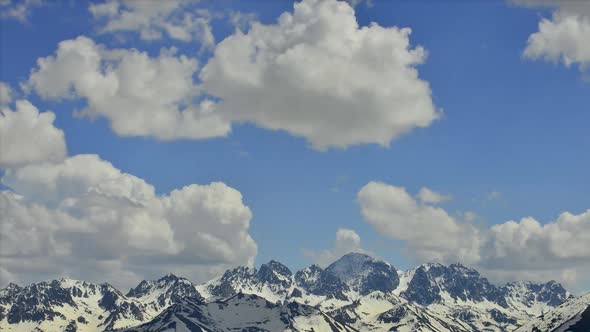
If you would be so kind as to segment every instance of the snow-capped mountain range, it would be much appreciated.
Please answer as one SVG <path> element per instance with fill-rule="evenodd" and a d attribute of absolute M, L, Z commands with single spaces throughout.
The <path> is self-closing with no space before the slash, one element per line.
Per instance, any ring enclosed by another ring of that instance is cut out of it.
<path fill-rule="evenodd" d="M 459 265 L 424 264 L 408 271 L 398 271 L 391 264 L 364 254 L 352 253 L 344 256 L 325 268 L 312 265 L 294 273 L 278 261 L 270 261 L 259 268 L 237 267 L 205 283 L 196 285 L 190 281 L 170 274 L 153 281 L 144 281 L 124 294 L 110 285 L 65 279 L 42 282 L 23 287 L 12 284 L 0 291 L 0 331 L 6 331 L 151 331 L 466 331 L 516 331 L 520 332 L 577 330 L 572 331 L 588 331 L 590 296 L 575 298 L 554 280 L 546 283 L 517 282 L 499 286 L 493 285 L 475 270 Z"/>

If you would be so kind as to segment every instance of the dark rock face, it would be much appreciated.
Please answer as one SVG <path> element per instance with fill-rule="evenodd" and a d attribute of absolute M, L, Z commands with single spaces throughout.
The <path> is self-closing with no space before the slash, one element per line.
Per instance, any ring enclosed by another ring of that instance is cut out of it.
<path fill-rule="evenodd" d="M 323 271 L 319 276 L 318 283 L 311 288 L 310 291 L 312 294 L 321 295 L 333 295 L 337 298 L 344 298 L 344 295 L 340 296 L 339 295 L 348 290 L 348 286 L 338 278 L 338 277 L 327 271 Z"/>
<path fill-rule="evenodd" d="M 64 315 L 51 309 L 56 306 L 62 306 L 66 304 L 76 307 L 76 303 L 73 301 L 71 293 L 66 289 L 60 287 L 59 281 L 55 280 L 51 282 L 42 282 L 37 284 L 33 284 L 19 290 L 18 295 L 13 293 L 12 298 L 14 302 L 6 316 L 9 324 L 15 324 L 24 321 L 40 322 L 46 320 L 52 320 L 57 316 L 62 317 Z"/>
<path fill-rule="evenodd" d="M 65 330 L 63 331 L 66 332 L 76 332 L 78 330 L 76 322 L 72 320 L 73 321 L 70 321 L 68 325 L 67 325 Z"/>
<path fill-rule="evenodd" d="M 480 275 L 476 270 L 467 268 L 459 264 L 454 264 L 449 266 L 445 266 L 438 264 L 422 265 L 416 270 L 414 275 L 408 286 L 408 290 L 401 295 L 406 298 L 422 305 L 429 305 L 433 303 L 441 301 L 440 292 L 445 291 L 455 300 L 479 302 L 486 300 L 497 303 L 502 306 L 507 307 L 500 289 L 493 285 L 485 278 Z"/>
<path fill-rule="evenodd" d="M 245 267 L 238 267 L 234 269 L 226 271 L 219 280 L 219 282 L 210 287 L 209 291 L 212 295 L 220 297 L 229 297 L 239 292 L 241 286 L 260 287 L 265 285 L 277 293 L 286 294 L 291 285 L 293 274 L 286 266 L 276 261 L 271 261 L 261 266 L 259 270 Z"/>
<path fill-rule="evenodd" d="M 111 286 L 107 284 L 104 284 L 100 286 L 103 294 L 104 294 L 99 302 L 99 306 L 103 308 L 108 311 L 115 310 L 118 305 L 118 300 L 123 299 L 123 294 Z"/>
<path fill-rule="evenodd" d="M 358 253 L 351 253 L 342 257 L 327 267 L 326 270 L 339 278 L 351 288 L 357 291 L 362 295 L 366 295 L 374 291 L 389 292 L 393 291 L 399 284 L 399 278 L 396 269 L 389 264 L 383 261 L 377 260 L 367 255 Z"/>
<path fill-rule="evenodd" d="M 537 293 L 537 300 L 548 304 L 552 306 L 557 306 L 561 304 L 566 300 L 572 296 L 570 294 L 568 297 L 568 292 L 564 289 L 562 285 L 552 280 L 544 284 L 538 284 L 532 290 Z"/>
<path fill-rule="evenodd" d="M 289 296 L 289 297 L 294 298 L 298 298 L 302 297 L 303 294 L 302 291 L 297 288 L 294 288 Z"/>
<path fill-rule="evenodd" d="M 297 272 L 295 276 L 295 280 L 298 286 L 299 286 L 311 294 L 346 300 L 345 292 L 349 291 L 349 287 L 339 278 L 331 272 L 322 269 L 316 265 L 312 265 Z"/>
<path fill-rule="evenodd" d="M 542 302 L 555 307 L 568 300 L 568 293 L 560 284 L 553 281 L 543 284 L 536 284 L 528 282 L 512 283 L 499 287 L 492 284 L 475 270 L 459 264 L 454 264 L 447 266 L 436 264 L 427 264 L 417 268 L 412 279 L 408 285 L 408 289 L 401 294 L 404 298 L 425 306 L 442 301 L 441 292 L 446 292 L 455 300 L 478 302 L 487 300 L 508 309 L 508 299 L 516 294 L 525 304 L 531 306 L 537 302 Z M 504 319 L 498 316 L 498 320 Z"/>
<path fill-rule="evenodd" d="M 295 280 L 296 284 L 303 288 L 307 290 L 315 286 L 323 270 L 320 266 L 314 264 L 301 270 L 296 272 L 295 276 Z"/>
<path fill-rule="evenodd" d="M 245 280 L 253 279 L 257 270 L 241 266 L 231 270 L 227 270 L 222 276 L 219 283 L 209 290 L 211 293 L 213 295 L 221 297 L 228 297 L 233 295 L 237 293 L 233 286 L 234 283 L 239 283 Z"/>
<path fill-rule="evenodd" d="M 473 312 L 469 310 L 462 310 L 456 313 L 455 313 L 454 317 L 455 317 L 462 320 L 467 322 L 471 322 L 476 321 L 479 317 L 478 315 Z"/>
<path fill-rule="evenodd" d="M 357 300 L 350 304 L 329 312 L 330 316 L 332 316 L 336 321 L 347 324 L 353 324 L 362 319 L 358 314 L 358 309 L 360 305 L 360 301 Z"/>
<path fill-rule="evenodd" d="M 147 281 L 143 279 L 135 288 L 131 288 L 127 294 L 125 295 L 128 297 L 134 297 L 138 298 L 148 294 L 151 288 L 151 284 Z"/>
<path fill-rule="evenodd" d="M 292 272 L 284 265 L 276 261 L 272 260 L 267 263 L 262 265 L 256 274 L 256 277 L 260 283 L 261 282 L 273 285 L 276 285 L 280 287 L 287 288 L 291 285 Z"/>
<path fill-rule="evenodd" d="M 568 331 L 573 332 L 585 332 L 590 331 L 590 306 L 588 306 L 585 311 L 581 314 L 581 319 L 574 324 L 572 326 L 568 327 Z"/>
<path fill-rule="evenodd" d="M 0 291 L 0 304 L 4 304 L 11 303 L 15 298 L 22 290 L 22 288 L 14 283 L 10 283 L 7 287 L 1 290 Z"/>
<path fill-rule="evenodd" d="M 517 322 L 516 320 L 507 316 L 507 315 L 496 309 L 492 309 L 491 311 L 490 309 L 490 314 L 493 320 L 501 324 L 516 324 Z"/>
<path fill-rule="evenodd" d="M 383 313 L 378 316 L 378 321 L 385 323 L 397 323 L 401 321 L 402 319 L 408 315 L 407 308 L 404 306 L 399 306 L 399 307 L 389 310 Z"/>
<path fill-rule="evenodd" d="M 574 296 L 566 291 L 561 284 L 554 281 L 548 281 L 550 282 L 540 284 L 529 282 L 514 282 L 508 283 L 500 288 L 501 296 L 507 301 L 511 299 L 514 299 L 527 306 L 531 307 L 538 303 L 545 303 L 550 306 L 555 307 L 565 302 Z"/>
<path fill-rule="evenodd" d="M 399 284 L 399 278 L 396 270 L 391 266 L 383 262 L 374 262 L 370 264 L 371 266 L 371 272 L 366 277 L 358 289 L 361 295 L 365 295 L 375 291 L 390 292 L 396 289 Z"/>
<path fill-rule="evenodd" d="M 328 266 L 325 270 L 316 265 L 312 265 L 296 273 L 295 280 L 298 286 L 315 295 L 321 295 L 328 296 L 340 299 L 346 299 L 345 293 L 352 289 L 358 291 L 361 295 L 366 295 L 374 291 L 391 292 L 399 285 L 399 278 L 397 272 L 394 267 L 382 261 L 377 260 L 365 254 L 354 253 L 350 253 Z"/>
<path fill-rule="evenodd" d="M 407 299 L 422 305 L 429 305 L 433 303 L 441 301 L 440 288 L 436 284 L 432 283 L 428 274 L 424 268 L 420 267 L 415 272 L 410 282 L 409 282 L 407 290 L 400 294 Z"/>
<path fill-rule="evenodd" d="M 18 295 L 22 290 L 22 288 L 14 283 L 10 283 L 5 289 L 0 290 L 0 305 L 6 305 L 14 303 Z M 10 309 L 3 306 L 0 306 L 0 321 L 4 320 L 9 310 Z"/>

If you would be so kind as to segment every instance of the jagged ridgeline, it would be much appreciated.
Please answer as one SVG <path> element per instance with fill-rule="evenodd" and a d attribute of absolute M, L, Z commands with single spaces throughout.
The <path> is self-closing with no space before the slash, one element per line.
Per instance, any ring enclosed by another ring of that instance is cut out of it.
<path fill-rule="evenodd" d="M 459 265 L 424 264 L 408 271 L 400 271 L 388 263 L 363 254 L 352 253 L 344 256 L 325 268 L 314 264 L 294 273 L 280 262 L 270 261 L 259 268 L 237 267 L 203 284 L 196 285 L 186 279 L 169 274 L 157 280 L 142 282 L 125 294 L 108 284 L 95 284 L 83 281 L 64 279 L 38 283 L 23 287 L 12 284 L 0 291 L 0 330 L 5 331 L 212 331 L 451 331 L 455 332 L 496 331 L 590 331 L 590 296 L 575 298 L 554 280 L 546 283 L 517 282 L 499 286 L 492 284 L 475 270 Z"/>

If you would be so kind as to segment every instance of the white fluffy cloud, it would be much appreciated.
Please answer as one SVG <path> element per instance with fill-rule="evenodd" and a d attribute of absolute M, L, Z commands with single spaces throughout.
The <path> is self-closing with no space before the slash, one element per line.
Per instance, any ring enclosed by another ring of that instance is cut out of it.
<path fill-rule="evenodd" d="M 26 100 L 20 100 L 16 102 L 15 111 L 4 106 L 0 111 L 0 168 L 5 168 L 16 167 L 28 163 L 44 161 L 61 161 L 66 155 L 66 147 L 63 131 L 55 127 L 53 124 L 55 116 L 52 112 L 46 112 L 40 113 L 36 107 Z"/>
<path fill-rule="evenodd" d="M 91 117 L 102 116 L 108 118 L 114 131 L 121 136 L 153 136 L 164 140 L 184 138 L 206 138 L 226 135 L 230 130 L 230 124 L 219 117 L 211 100 L 194 101 L 200 91 L 192 80 L 199 64 L 196 59 L 174 55 L 175 49 L 162 50 L 159 56 L 151 57 L 146 53 L 131 49 L 117 49 L 109 50 L 85 37 L 78 38 L 60 42 L 55 55 L 37 59 L 38 68 L 32 71 L 27 84 L 28 88 L 33 89 L 41 96 L 48 99 L 71 98 L 77 97 L 86 99 L 88 107 L 79 113 L 84 116 Z"/>
<path fill-rule="evenodd" d="M 590 40 L 590 3 L 586 1 L 571 1 L 527 0 L 514 1 L 519 4 L 530 6 L 553 6 L 557 7 L 550 19 L 543 17 L 539 23 L 539 31 L 530 35 L 524 52 L 524 56 L 531 59 L 542 59 L 554 62 L 561 62 L 568 67 L 576 63 L 583 70 L 587 68 L 590 63 L 590 45 L 587 40 Z"/>
<path fill-rule="evenodd" d="M 431 260 L 447 262 L 453 262 L 460 261 L 466 263 L 470 263 L 478 260 L 477 253 L 478 240 L 477 231 L 473 226 L 467 223 L 462 223 L 450 215 L 443 209 L 424 202 L 417 201 L 402 187 L 391 186 L 381 182 L 370 182 L 361 189 L 357 196 L 364 219 L 381 234 L 388 237 L 406 242 L 410 251 L 420 260 Z"/>
<path fill-rule="evenodd" d="M 336 239 L 331 248 L 316 252 L 316 251 L 305 249 L 303 253 L 317 264 L 321 266 L 325 266 L 328 265 L 344 255 L 353 252 L 358 252 L 362 253 L 367 252 L 363 249 L 362 249 L 360 236 L 355 231 L 350 229 L 341 228 L 336 231 Z"/>
<path fill-rule="evenodd" d="M 106 275 L 119 276 L 115 280 L 120 283 L 137 282 L 137 278 L 169 271 L 181 273 L 196 280 L 208 277 L 222 269 L 238 264 L 252 264 L 257 251 L 257 245 L 248 233 L 251 216 L 251 210 L 243 204 L 240 192 L 218 181 L 207 185 L 189 185 L 165 195 L 156 195 L 154 187 L 141 179 L 121 171 L 95 155 L 78 155 L 57 163 L 39 163 L 7 170 L 1 182 L 17 192 L 0 191 L 0 207 L 3 222 L 0 229 L 0 265 L 9 273 L 24 281 L 30 281 L 57 274 L 96 280 Z"/>
<path fill-rule="evenodd" d="M 424 187 L 419 190 L 417 196 L 422 202 L 427 203 L 438 203 L 450 200 L 452 198 L 451 196 L 442 194 L 425 187 Z"/>
<path fill-rule="evenodd" d="M 577 215 L 565 211 L 554 221 L 543 224 L 530 216 L 517 221 L 510 221 L 488 227 L 477 227 L 466 221 L 462 221 L 440 208 L 424 202 L 418 202 L 403 188 L 377 182 L 370 182 L 359 191 L 358 196 L 362 214 L 366 221 L 384 236 L 405 242 L 411 255 L 419 261 L 438 261 L 449 263 L 458 261 L 476 266 L 491 276 L 504 281 L 522 278 L 536 280 L 555 279 L 572 284 L 585 273 L 590 277 L 590 210 Z"/>
<path fill-rule="evenodd" d="M 142 40 L 160 40 L 164 34 L 173 39 L 186 42 L 197 40 L 205 49 L 214 46 L 214 38 L 210 24 L 210 16 L 205 12 L 189 6 L 197 1 L 185 0 L 148 1 L 119 0 L 111 0 L 100 3 L 94 3 L 89 6 L 89 11 L 101 24 L 99 31 L 103 33 L 126 32 L 137 32 Z"/>
<path fill-rule="evenodd" d="M 283 13 L 275 24 L 254 23 L 247 33 L 237 31 L 218 44 L 212 57 L 200 73 L 205 91 L 222 99 L 217 108 L 228 118 L 237 122 L 250 122 L 262 127 L 275 130 L 284 130 L 294 135 L 306 138 L 315 148 L 344 147 L 355 144 L 375 143 L 387 146 L 395 138 L 415 128 L 429 126 L 439 115 L 433 106 L 429 84 L 418 77 L 416 66 L 425 61 L 426 55 L 422 47 L 411 48 L 409 38 L 410 28 L 382 27 L 375 23 L 360 28 L 355 17 L 354 9 L 345 2 L 305 0 L 294 4 L 294 13 Z"/>
<path fill-rule="evenodd" d="M 482 257 L 487 266 L 495 267 L 496 266 L 509 268 L 513 265 L 532 268 L 545 265 L 567 266 L 580 260 L 590 264 L 590 210 L 577 215 L 567 212 L 562 213 L 554 222 L 543 224 L 531 217 L 524 218 L 519 221 L 511 221 L 492 226 L 488 232 L 483 251 L 486 255 Z"/>
<path fill-rule="evenodd" d="M 163 50 L 157 58 L 136 50 L 108 49 L 85 37 L 62 41 L 54 55 L 38 59 L 38 67 L 32 71 L 27 86 L 45 98 L 62 98 L 75 97 L 87 99 L 87 108 L 80 113 L 86 116 L 103 116 L 109 119 L 115 133 L 125 136 L 150 136 L 165 140 L 182 138 L 197 139 L 228 135 L 232 123 L 248 122 L 267 129 L 282 130 L 307 139 L 315 149 L 373 143 L 388 146 L 392 140 L 418 127 L 427 127 L 440 116 L 433 104 L 429 84 L 418 76 L 417 66 L 425 61 L 427 52 L 421 47 L 411 47 L 409 38 L 410 28 L 382 27 L 375 23 L 359 28 L 354 10 L 348 3 L 334 0 L 304 0 L 294 4 L 294 13 L 282 13 L 276 24 L 251 23 L 251 27 L 246 34 L 239 29 L 216 46 L 213 56 L 198 74 L 201 84 L 197 85 L 193 79 L 199 69 L 196 59 L 174 54 L 174 49 Z M 97 16 L 134 16 L 121 9 L 119 1 L 90 6 Z M 132 1 L 128 6 L 137 6 L 150 13 L 169 12 L 181 5 L 175 1 L 157 5 Z"/>

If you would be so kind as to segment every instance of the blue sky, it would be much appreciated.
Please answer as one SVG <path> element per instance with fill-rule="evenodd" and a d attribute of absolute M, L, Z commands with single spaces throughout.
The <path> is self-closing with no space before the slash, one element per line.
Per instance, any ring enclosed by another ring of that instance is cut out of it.
<path fill-rule="evenodd" d="M 473 222 L 480 229 L 530 216 L 542 224 L 554 222 L 563 211 L 578 215 L 590 208 L 590 164 L 588 124 L 590 120 L 590 83 L 584 80 L 583 59 L 569 67 L 561 63 L 523 56 L 529 36 L 538 31 L 541 18 L 551 18 L 556 8 L 519 6 L 501 1 L 445 2 L 419 1 L 375 1 L 370 5 L 362 3 L 355 7 L 355 16 L 362 27 L 374 22 L 383 27 L 411 27 L 410 47 L 423 46 L 428 55 L 424 63 L 417 66 L 419 78 L 429 83 L 434 104 L 443 115 L 424 128 L 416 128 L 393 140 L 388 148 L 372 143 L 318 151 L 305 138 L 280 130 L 267 130 L 254 123 L 234 123 L 230 135 L 206 139 L 161 140 L 153 137 L 124 137 L 111 130 L 109 119 L 102 117 L 92 120 L 74 116 L 74 111 L 85 107 L 85 99 L 47 100 L 36 93 L 19 90 L 19 84 L 28 80 L 38 58 L 54 55 L 59 42 L 83 35 L 109 48 L 138 49 L 156 57 L 162 47 L 176 47 L 177 53 L 196 58 L 204 65 L 212 55 L 212 49 L 202 50 L 198 41 L 182 42 L 166 36 L 158 40 L 144 41 L 136 33 L 101 33 L 85 2 L 53 3 L 33 8 L 25 20 L 3 17 L 0 30 L 0 79 L 9 84 L 19 98 L 26 98 L 42 112 L 51 111 L 56 114 L 55 126 L 64 131 L 68 155 L 96 154 L 122 171 L 143 179 L 163 195 L 192 183 L 203 184 L 220 181 L 238 190 L 252 213 L 249 233 L 257 245 L 256 265 L 276 258 L 295 269 L 313 263 L 317 254 L 334 246 L 336 231 L 341 228 L 353 230 L 360 236 L 362 249 L 379 255 L 400 268 L 409 268 L 426 259 L 407 253 L 407 242 L 385 234 L 364 219 L 357 197 L 360 189 L 372 180 L 403 188 L 413 195 L 424 186 L 453 198 L 436 205 L 455 219 L 469 210 L 478 216 Z M 206 1 L 194 6 L 215 13 L 253 13 L 261 24 L 274 24 L 281 13 L 294 11 L 290 1 L 222 1 L 214 4 Z M 226 16 L 209 21 L 217 44 L 235 32 Z M 587 290 L 586 275 L 580 270 L 572 288 Z M 581 264 L 556 268 L 559 272 Z"/>

